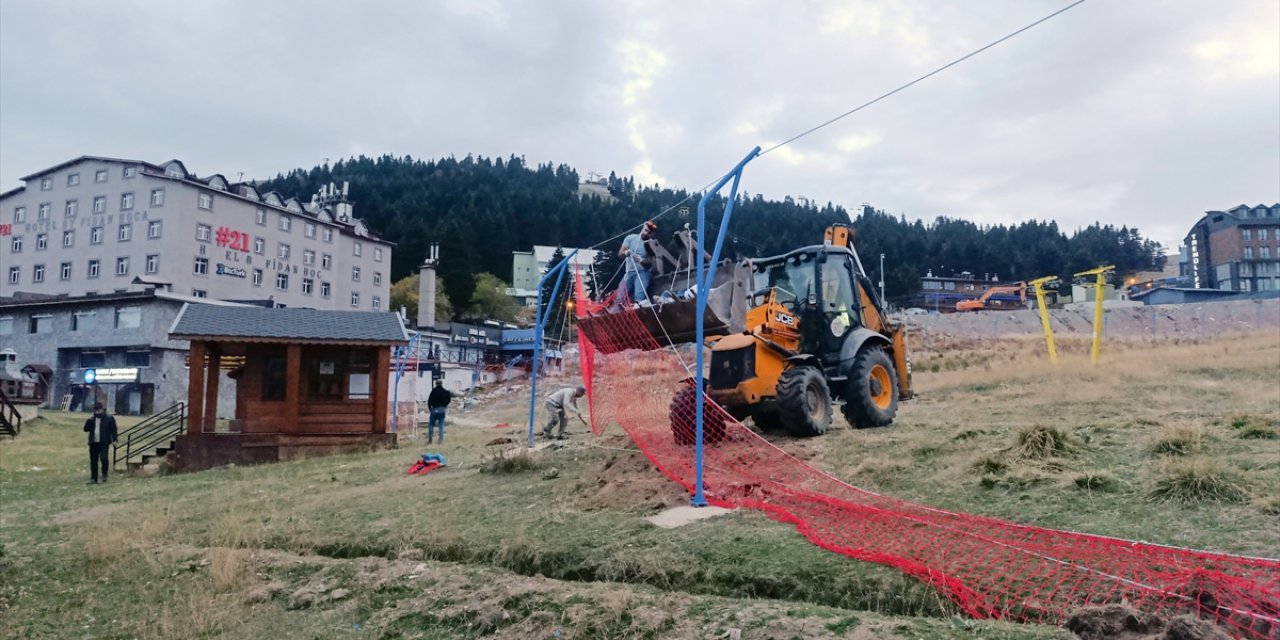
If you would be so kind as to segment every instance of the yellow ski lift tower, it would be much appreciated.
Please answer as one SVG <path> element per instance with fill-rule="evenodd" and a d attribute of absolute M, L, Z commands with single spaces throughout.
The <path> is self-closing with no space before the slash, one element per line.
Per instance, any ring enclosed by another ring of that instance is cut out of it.
<path fill-rule="evenodd" d="M 1100 353 L 1103 324 L 1103 301 L 1106 282 L 1106 274 L 1115 270 L 1115 265 L 1108 265 L 1073 274 L 1075 277 L 1096 276 L 1095 289 L 1095 310 L 1093 326 L 1093 338 L 1091 356 L 1091 362 L 1096 364 Z"/>
<path fill-rule="evenodd" d="M 1051 361 L 1056 364 L 1058 359 L 1054 337 L 1045 301 L 1044 290 L 1046 286 L 1059 280 L 1057 276 L 1047 276 L 1032 280 L 1027 283 L 1032 289 L 1035 295 Z"/>

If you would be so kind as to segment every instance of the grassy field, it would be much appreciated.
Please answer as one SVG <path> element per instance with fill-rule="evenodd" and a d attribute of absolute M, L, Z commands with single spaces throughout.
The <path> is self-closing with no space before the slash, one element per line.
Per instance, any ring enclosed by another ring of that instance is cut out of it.
<path fill-rule="evenodd" d="M 500 462 L 495 455 L 522 440 L 528 397 L 515 393 L 453 416 L 447 445 L 430 449 L 447 455 L 451 466 L 420 478 L 403 472 L 426 445 L 406 439 L 399 450 L 153 477 L 114 477 L 109 485 L 87 486 L 81 416 L 51 413 L 0 446 L 0 638 L 97 638 L 733 638 L 1067 638 L 1066 631 L 963 619 L 932 591 L 894 571 L 827 553 L 803 540 L 792 528 L 743 511 L 669 531 L 651 526 L 643 517 L 688 499 L 613 431 L 600 440 L 581 434 L 518 463 Z M 894 428 L 866 431 L 842 429 L 814 440 L 775 439 L 779 445 L 860 486 L 924 503 L 1027 523 L 1251 555 L 1280 557 L 1280 335 L 1250 335 L 1195 344 L 1114 346 L 1100 367 L 1090 367 L 1073 344 L 1059 368 L 1040 361 L 1033 340 L 932 347 L 915 355 L 919 399 L 903 405 Z"/>

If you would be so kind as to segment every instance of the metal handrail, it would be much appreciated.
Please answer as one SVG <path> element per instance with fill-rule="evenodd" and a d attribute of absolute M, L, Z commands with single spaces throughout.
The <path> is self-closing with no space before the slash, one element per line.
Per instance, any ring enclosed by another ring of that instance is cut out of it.
<path fill-rule="evenodd" d="M 0 416 L 4 421 L 11 426 L 13 436 L 16 437 L 21 430 L 22 416 L 10 399 L 1 389 L 0 391 L 0 409 L 4 410 Z"/>
<path fill-rule="evenodd" d="M 186 422 L 186 406 L 184 402 L 178 402 L 161 412 L 153 415 L 146 420 L 117 435 L 117 439 L 113 446 L 113 467 L 117 466 L 121 458 L 119 449 L 124 448 L 124 460 L 127 464 L 137 451 L 153 451 L 158 444 L 169 441 L 184 431 Z M 125 443 L 121 445 L 121 438 Z"/>

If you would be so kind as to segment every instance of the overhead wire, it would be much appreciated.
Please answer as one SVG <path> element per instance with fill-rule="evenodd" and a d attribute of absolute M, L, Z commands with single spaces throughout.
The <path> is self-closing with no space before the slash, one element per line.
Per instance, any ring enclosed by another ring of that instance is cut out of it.
<path fill-rule="evenodd" d="M 758 156 L 763 156 L 779 148 L 789 144 L 836 122 L 897 93 L 1008 40 L 1073 8 L 1081 4 L 1087 0 L 1076 0 L 1076 1 L 1052 13 L 936 69 L 873 99 L 774 145 L 761 152 Z"/>

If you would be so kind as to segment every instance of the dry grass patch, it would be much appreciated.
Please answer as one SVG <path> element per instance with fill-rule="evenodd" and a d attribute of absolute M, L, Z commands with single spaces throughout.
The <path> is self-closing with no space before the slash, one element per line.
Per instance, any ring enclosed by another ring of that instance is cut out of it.
<path fill-rule="evenodd" d="M 1094 492 L 1111 493 L 1119 490 L 1121 484 L 1118 478 L 1114 474 L 1103 471 L 1090 471 L 1075 474 L 1071 479 L 1073 485 L 1081 490 Z"/>
<path fill-rule="evenodd" d="M 1239 503 L 1247 501 L 1249 497 L 1248 486 L 1243 476 L 1216 460 L 1191 459 L 1171 463 L 1158 478 L 1150 495 L 1153 500 L 1178 502 L 1187 505 L 1206 503 Z"/>
<path fill-rule="evenodd" d="M 206 550 L 205 556 L 209 563 L 209 572 L 215 590 L 219 592 L 230 592 L 239 590 L 255 580 L 252 562 L 247 551 L 242 550 L 216 547 Z"/>
<path fill-rule="evenodd" d="M 1053 426 L 1035 425 L 1019 430 L 1014 450 L 1019 457 L 1032 460 L 1042 460 L 1072 455 L 1076 450 L 1076 446 L 1067 433 Z"/>
<path fill-rule="evenodd" d="M 1270 495 L 1257 499 L 1254 504 L 1260 512 L 1266 515 L 1276 516 L 1280 516 L 1280 495 Z"/>
<path fill-rule="evenodd" d="M 999 475 L 1005 473 L 1009 468 L 1008 463 L 995 456 L 987 455 L 979 458 L 972 463 L 971 468 L 981 474 L 988 475 Z"/>
<path fill-rule="evenodd" d="M 1148 442 L 1147 449 L 1148 453 L 1153 456 L 1185 456 L 1199 453 L 1203 450 L 1207 438 L 1204 428 L 1197 424 L 1191 423 L 1182 423 L 1165 426 Z"/>
<path fill-rule="evenodd" d="M 525 449 L 520 449 L 513 453 L 491 455 L 486 457 L 481 462 L 478 470 L 482 473 L 497 474 L 509 474 L 524 473 L 541 470 L 545 466 Z"/>
<path fill-rule="evenodd" d="M 1243 413 L 1229 415 L 1227 419 L 1228 424 L 1238 437 L 1244 439 L 1262 439 L 1271 440 L 1280 439 L 1280 421 L 1274 418 Z"/>

